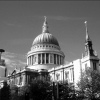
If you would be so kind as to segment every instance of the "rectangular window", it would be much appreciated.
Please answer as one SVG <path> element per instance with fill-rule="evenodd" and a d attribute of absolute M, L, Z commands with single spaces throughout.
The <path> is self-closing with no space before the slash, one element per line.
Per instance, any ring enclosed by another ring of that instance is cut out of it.
<path fill-rule="evenodd" d="M 53 63 L 53 54 L 50 54 L 50 63 Z"/>
<path fill-rule="evenodd" d="M 70 69 L 71 77 L 71 81 L 73 81 L 73 79 L 74 69 L 72 68 Z"/>
<path fill-rule="evenodd" d="M 57 55 L 57 63 L 59 66 L 59 55 Z"/>
<path fill-rule="evenodd" d="M 65 72 L 65 79 L 68 80 L 69 78 L 69 72 Z"/>
<path fill-rule="evenodd" d="M 54 64 L 56 64 L 56 54 L 54 54 Z"/>
<path fill-rule="evenodd" d="M 96 65 L 95 61 L 94 63 L 93 61 L 93 70 L 97 70 Z"/>
<path fill-rule="evenodd" d="M 85 71 L 87 68 L 87 62 L 85 65 Z"/>
<path fill-rule="evenodd" d="M 60 78 L 60 74 L 56 74 L 56 79 L 59 80 Z"/>
<path fill-rule="evenodd" d="M 41 54 L 38 54 L 38 64 L 42 63 L 41 62 Z"/>

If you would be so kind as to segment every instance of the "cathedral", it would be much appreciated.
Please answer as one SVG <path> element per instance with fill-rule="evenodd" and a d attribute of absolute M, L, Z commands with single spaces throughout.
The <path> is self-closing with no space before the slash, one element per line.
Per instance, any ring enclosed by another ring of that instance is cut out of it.
<path fill-rule="evenodd" d="M 47 20 L 45 16 L 45 18 L 42 29 L 42 33 L 35 38 L 32 44 L 32 46 L 30 50 L 27 54 L 27 64 L 24 68 L 23 70 L 22 70 L 15 68 L 10 75 L 9 73 L 7 77 L 7 82 L 10 84 L 14 84 L 18 86 L 18 87 L 23 86 L 26 84 L 30 84 L 34 79 L 38 78 L 48 80 L 48 75 L 50 76 L 50 80 L 54 82 L 62 81 L 63 82 L 67 80 L 68 82 L 74 84 L 72 85 L 77 86 L 77 84 L 80 78 L 82 71 L 85 70 L 86 67 L 90 67 L 94 70 L 96 70 L 100 71 L 99 63 L 99 59 L 96 53 L 93 49 L 92 44 L 92 42 L 88 34 L 87 27 L 86 28 L 86 33 L 85 46 L 85 50 L 84 54 L 83 54 L 81 59 L 78 59 L 71 62 L 67 64 L 64 64 L 65 55 L 64 54 L 61 49 L 59 44 L 57 40 L 53 35 L 49 33 Z"/>

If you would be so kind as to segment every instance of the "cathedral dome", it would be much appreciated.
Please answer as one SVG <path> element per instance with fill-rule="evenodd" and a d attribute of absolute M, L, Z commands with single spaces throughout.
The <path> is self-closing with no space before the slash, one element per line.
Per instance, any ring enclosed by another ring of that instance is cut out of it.
<path fill-rule="evenodd" d="M 52 34 L 48 33 L 43 33 L 39 35 L 34 39 L 33 44 L 33 45 L 40 44 L 53 44 L 59 46 L 59 44 L 57 40 Z"/>
<path fill-rule="evenodd" d="M 52 44 L 58 46 L 59 46 L 59 44 L 57 40 L 53 35 L 49 33 L 48 28 L 48 26 L 47 21 L 45 16 L 45 20 L 43 24 L 42 30 L 42 34 L 38 35 L 34 40 L 33 42 L 33 46 L 37 44 Z"/>
<path fill-rule="evenodd" d="M 64 62 L 64 57 L 65 57 L 63 52 L 61 50 L 59 44 L 57 40 L 53 35 L 49 33 L 48 28 L 48 26 L 47 21 L 45 16 L 45 20 L 42 27 L 42 33 L 35 38 L 32 44 L 31 50 L 28 52 L 27 57 L 27 64 L 29 69 L 37 69 L 35 70 L 40 69 L 49 69 L 55 67 L 59 65 L 62 65 Z"/>

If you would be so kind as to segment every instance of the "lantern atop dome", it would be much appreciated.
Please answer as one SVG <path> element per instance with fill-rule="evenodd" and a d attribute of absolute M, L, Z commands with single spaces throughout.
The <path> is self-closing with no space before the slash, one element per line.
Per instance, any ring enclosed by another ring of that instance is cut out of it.
<path fill-rule="evenodd" d="M 48 28 L 47 18 L 48 17 L 44 16 L 44 20 L 45 18 L 42 29 L 42 33 L 49 33 Z"/>

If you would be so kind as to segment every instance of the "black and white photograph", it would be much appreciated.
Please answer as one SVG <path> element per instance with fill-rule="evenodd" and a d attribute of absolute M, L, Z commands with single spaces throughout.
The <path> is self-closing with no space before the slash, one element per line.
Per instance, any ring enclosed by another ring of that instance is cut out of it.
<path fill-rule="evenodd" d="M 0 100 L 100 100 L 100 38 L 100 0 L 1 0 L 0 3 Z"/>

